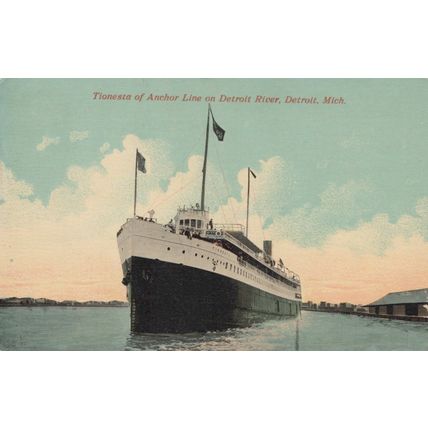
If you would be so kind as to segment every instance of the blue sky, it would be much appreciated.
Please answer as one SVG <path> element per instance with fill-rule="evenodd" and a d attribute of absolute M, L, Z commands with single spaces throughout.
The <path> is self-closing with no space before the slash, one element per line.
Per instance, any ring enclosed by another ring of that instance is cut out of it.
<path fill-rule="evenodd" d="M 308 79 L 191 79 L 187 80 L 159 79 L 57 79 L 8 79 L 2 81 L 0 87 L 0 157 L 16 177 L 33 185 L 34 197 L 46 202 L 51 191 L 66 180 L 66 172 L 69 165 L 89 166 L 98 164 L 102 157 L 99 147 L 108 142 L 109 149 L 120 148 L 123 137 L 132 133 L 143 139 L 163 140 L 170 149 L 175 163 L 171 175 L 184 167 L 189 155 L 203 153 L 206 118 L 206 104 L 177 102 L 93 101 L 93 91 L 109 93 L 195 95 L 273 96 L 315 96 L 322 100 L 324 96 L 343 96 L 346 105 L 237 104 L 216 102 L 212 104 L 216 120 L 227 131 L 224 144 L 215 148 L 220 151 L 224 169 L 234 195 L 240 191 L 235 178 L 238 170 L 248 166 L 257 166 L 259 160 L 279 156 L 285 160 L 292 176 L 292 195 L 284 206 L 284 213 L 303 206 L 316 206 L 323 191 L 332 185 L 341 186 L 351 180 L 364 189 L 358 197 L 358 209 L 353 216 L 335 216 L 336 227 L 349 227 L 380 212 L 388 214 L 393 221 L 406 212 L 412 215 L 417 200 L 426 195 L 428 176 L 425 172 L 428 132 L 426 101 L 428 97 L 428 85 L 426 80 Z M 70 142 L 71 131 L 87 132 L 87 138 Z M 45 137 L 57 141 L 40 152 L 36 149 Z M 211 145 L 210 160 L 216 161 L 215 152 Z"/>
<path fill-rule="evenodd" d="M 199 202 L 207 110 L 206 102 L 147 102 L 146 95 L 175 95 L 216 96 L 212 106 L 216 120 L 227 132 L 223 143 L 219 143 L 211 131 L 206 201 L 216 222 L 245 222 L 246 169 L 249 165 L 258 175 L 252 186 L 249 237 L 260 245 L 263 239 L 274 240 L 274 256 L 284 258 L 288 267 L 300 274 L 304 284 L 305 299 L 362 302 L 367 303 L 388 292 L 420 287 L 428 274 L 428 177 L 426 170 L 428 132 L 427 113 L 428 86 L 426 80 L 283 80 L 269 79 L 161 80 L 139 79 L 113 80 L 23 80 L 7 79 L 0 82 L 0 231 L 6 251 L 0 257 L 3 295 L 26 295 L 56 298 L 99 299 L 124 298 L 115 238 L 118 227 L 132 212 L 135 148 L 140 149 L 147 158 L 147 175 L 140 174 L 137 210 L 141 216 L 153 207 L 160 221 L 168 221 L 175 213 L 177 205 Z M 232 96 L 309 97 L 317 97 L 321 104 L 293 104 L 219 103 L 218 96 Z M 105 94 L 145 94 L 143 102 L 92 100 L 96 90 Z M 326 105 L 321 103 L 325 96 L 343 97 L 345 104 Z M 227 178 L 228 187 L 223 184 L 223 172 Z"/>

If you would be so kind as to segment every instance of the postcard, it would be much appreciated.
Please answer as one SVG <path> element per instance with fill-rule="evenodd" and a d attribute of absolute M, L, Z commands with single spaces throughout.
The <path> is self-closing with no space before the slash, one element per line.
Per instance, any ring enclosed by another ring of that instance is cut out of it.
<path fill-rule="evenodd" d="M 4 79 L 0 81 L 0 329 L 0 350 L 279 350 L 283 351 L 428 350 L 428 176 L 426 170 L 428 123 L 426 117 L 428 85 L 425 79 Z"/>

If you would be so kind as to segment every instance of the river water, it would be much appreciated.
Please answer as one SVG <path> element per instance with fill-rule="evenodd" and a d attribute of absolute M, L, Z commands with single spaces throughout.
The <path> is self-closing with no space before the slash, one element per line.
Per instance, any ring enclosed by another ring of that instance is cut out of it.
<path fill-rule="evenodd" d="M 300 319 L 288 319 L 277 321 L 270 321 L 244 329 L 234 329 L 223 332 L 161 335 L 147 334 L 129 334 L 129 309 L 125 307 L 89 307 L 85 308 L 61 307 L 0 307 L 0 350 L 283 350 L 287 351 L 360 350 L 428 350 L 428 323 L 419 323 L 371 318 L 347 315 L 303 311 Z"/>

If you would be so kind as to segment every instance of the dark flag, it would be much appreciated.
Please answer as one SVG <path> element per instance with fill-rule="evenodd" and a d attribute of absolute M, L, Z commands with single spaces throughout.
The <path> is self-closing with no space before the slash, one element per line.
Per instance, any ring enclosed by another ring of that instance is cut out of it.
<path fill-rule="evenodd" d="M 250 169 L 250 172 L 255 179 L 256 177 L 256 176 L 254 172 Z"/>
<path fill-rule="evenodd" d="M 138 149 L 136 153 L 137 159 L 136 157 L 137 165 L 137 169 L 142 172 L 145 173 L 146 173 L 145 163 L 145 159 L 142 154 L 138 152 Z"/>
<path fill-rule="evenodd" d="M 220 127 L 215 120 L 212 112 L 211 107 L 209 107 L 211 114 L 211 115 L 213 122 L 213 130 L 217 137 L 219 141 L 223 141 L 225 133 L 225 130 Z"/>
<path fill-rule="evenodd" d="M 223 141 L 225 133 L 225 130 L 222 129 L 213 118 L 213 130 L 217 137 L 219 141 Z"/>

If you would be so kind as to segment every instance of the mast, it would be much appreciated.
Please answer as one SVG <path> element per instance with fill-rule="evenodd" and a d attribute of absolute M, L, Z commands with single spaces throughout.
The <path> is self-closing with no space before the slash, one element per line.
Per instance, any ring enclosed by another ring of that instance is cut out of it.
<path fill-rule="evenodd" d="M 210 108 L 210 104 L 208 104 L 208 111 L 207 120 L 206 135 L 205 150 L 203 168 L 202 170 L 203 174 L 202 184 L 201 201 L 201 211 L 204 211 L 205 197 L 205 190 L 206 174 L 207 160 L 208 150 L 209 132 L 209 128 Z"/>
<path fill-rule="evenodd" d="M 248 237 L 248 231 L 249 213 L 249 204 L 250 186 L 250 169 L 248 166 L 248 175 L 247 194 L 247 203 L 246 222 L 246 237 Z"/>
<path fill-rule="evenodd" d="M 138 149 L 136 149 L 135 166 L 135 174 L 134 197 L 134 214 L 133 212 L 134 218 L 136 215 L 136 207 L 137 189 L 137 165 Z"/>
<path fill-rule="evenodd" d="M 247 194 L 247 202 L 246 229 L 246 237 L 248 237 L 248 232 L 249 214 L 249 204 L 250 190 L 250 186 L 251 174 L 255 179 L 256 177 L 256 176 L 254 172 L 252 171 L 250 167 L 248 167 L 248 175 Z"/>

